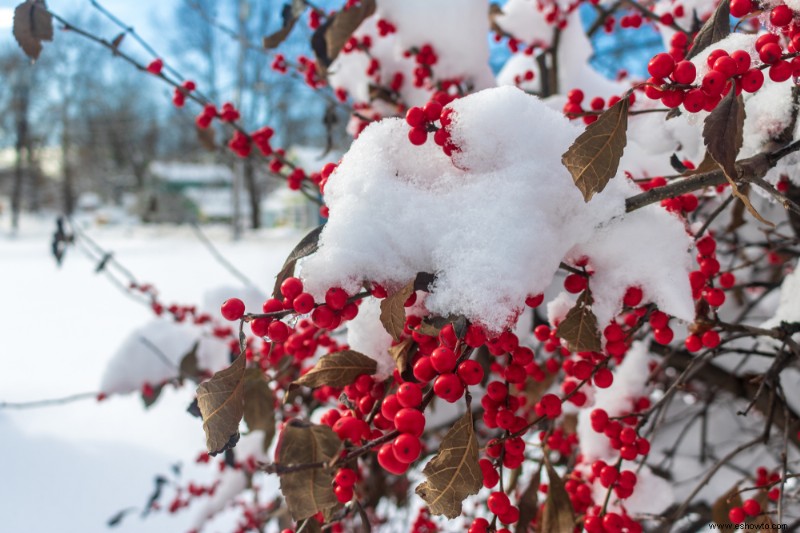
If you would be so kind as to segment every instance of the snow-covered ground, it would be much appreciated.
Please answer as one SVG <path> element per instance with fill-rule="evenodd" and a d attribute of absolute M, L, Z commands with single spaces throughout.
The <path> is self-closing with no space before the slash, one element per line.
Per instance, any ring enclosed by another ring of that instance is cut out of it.
<path fill-rule="evenodd" d="M 0 409 L 0 531 L 11 533 L 82 533 L 106 530 L 105 522 L 120 509 L 135 507 L 141 510 L 153 489 L 156 474 L 170 474 L 172 464 L 183 462 L 183 482 L 193 479 L 208 480 L 216 465 L 197 467 L 192 461 L 205 446 L 201 422 L 184 411 L 194 395 L 191 384 L 178 391 L 169 386 L 152 408 L 146 412 L 138 395 L 114 396 L 100 403 L 90 399 L 64 405 L 33 409 Z M 55 226 L 53 218 L 24 218 L 17 237 L 8 236 L 8 219 L 0 219 L 0 385 L 0 402 L 23 402 L 97 391 L 107 363 L 129 332 L 154 317 L 147 307 L 126 296 L 95 270 L 95 264 L 71 247 L 60 270 L 50 254 L 50 236 Z M 211 256 L 187 227 L 88 227 L 88 234 L 107 249 L 141 281 L 156 285 L 165 303 L 199 304 L 205 291 L 220 286 L 236 286 L 241 284 Z M 302 235 L 276 230 L 249 236 L 239 243 L 232 243 L 227 228 L 209 228 L 208 234 L 225 256 L 266 292 L 285 257 Z M 136 513 L 127 516 L 114 531 L 180 532 L 190 530 L 201 502 L 175 515 L 160 513 L 141 521 Z M 205 531 L 225 530 L 223 515 Z"/>

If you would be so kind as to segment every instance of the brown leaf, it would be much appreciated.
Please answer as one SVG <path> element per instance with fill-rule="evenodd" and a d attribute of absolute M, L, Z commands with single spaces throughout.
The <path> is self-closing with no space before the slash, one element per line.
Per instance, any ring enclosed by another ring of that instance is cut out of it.
<path fill-rule="evenodd" d="M 415 282 L 412 281 L 401 289 L 390 296 L 382 300 L 380 304 L 381 311 L 380 318 L 381 322 L 386 330 L 392 337 L 395 341 L 399 341 L 403 333 L 406 317 L 404 304 L 414 291 Z"/>
<path fill-rule="evenodd" d="M 329 426 L 311 424 L 294 419 L 287 423 L 281 433 L 276 453 L 278 464 L 284 467 L 329 461 L 338 454 L 342 443 Z M 338 502 L 333 491 L 333 470 L 323 467 L 308 469 L 280 475 L 281 490 L 293 519 L 299 521 L 336 506 Z"/>
<path fill-rule="evenodd" d="M 35 61 L 39 56 L 42 50 L 42 41 L 53 41 L 53 34 L 52 15 L 48 12 L 45 0 L 29 0 L 17 6 L 14 13 L 13 28 L 13 34 L 19 45 L 28 57 Z"/>
<path fill-rule="evenodd" d="M 489 15 L 490 28 L 492 32 L 502 35 L 509 35 L 496 21 L 497 17 L 504 14 L 502 7 L 500 5 L 491 3 L 489 6 Z"/>
<path fill-rule="evenodd" d="M 567 341 L 570 350 L 577 352 L 601 350 L 601 340 L 596 316 L 592 312 L 590 304 L 592 298 L 587 291 L 583 291 L 576 304 L 568 313 L 557 329 L 558 336 Z"/>
<path fill-rule="evenodd" d="M 711 17 L 706 22 L 697 34 L 687 55 L 686 59 L 691 59 L 705 49 L 710 46 L 726 37 L 730 34 L 730 9 L 728 0 L 722 0 Z"/>
<path fill-rule="evenodd" d="M 538 495 L 541 473 L 541 467 L 532 476 L 528 485 L 519 498 L 517 502 L 520 514 L 516 529 L 516 533 L 527 533 L 530 528 L 530 522 L 537 516 L 539 508 L 538 505 Z"/>
<path fill-rule="evenodd" d="M 377 370 L 377 361 L 351 349 L 342 351 L 322 356 L 311 370 L 292 384 L 296 386 L 305 386 L 313 388 L 326 385 L 333 387 L 340 388 L 353 383 L 359 375 L 373 375 Z"/>
<path fill-rule="evenodd" d="M 723 526 L 727 525 L 732 528 L 732 522 L 728 519 L 729 511 L 734 507 L 740 507 L 742 504 L 742 499 L 738 491 L 738 485 L 736 485 L 714 502 L 711 510 L 713 522 L 719 526 Z"/>
<path fill-rule="evenodd" d="M 743 126 L 745 118 L 745 110 L 742 97 L 735 95 L 735 91 L 732 87 L 728 94 L 722 99 L 718 105 L 705 119 L 703 131 L 703 137 L 708 153 L 719 165 L 725 173 L 728 180 L 733 183 L 737 176 L 735 164 L 739 151 L 743 143 Z"/>
<path fill-rule="evenodd" d="M 197 139 L 200 144 L 202 148 L 208 151 L 214 151 L 218 148 L 215 140 L 215 131 L 213 127 L 201 128 L 196 126 Z"/>
<path fill-rule="evenodd" d="M 117 55 L 118 50 L 126 34 L 125 32 L 121 32 L 113 39 L 111 43 L 112 53 L 115 55 Z"/>
<path fill-rule="evenodd" d="M 411 358 L 412 350 L 415 344 L 414 340 L 411 338 L 406 338 L 398 344 L 389 348 L 388 351 L 394 361 L 395 359 L 397 369 L 402 375 L 408 367 Z"/>
<path fill-rule="evenodd" d="M 745 206 L 754 217 L 765 224 L 772 225 L 769 221 L 765 220 L 753 207 L 745 191 L 741 191 L 737 185 L 738 173 L 736 166 L 736 160 L 743 143 L 743 128 L 745 117 L 745 108 L 742 96 L 736 96 L 733 86 L 728 94 L 724 97 L 718 105 L 705 119 L 703 131 L 704 142 L 707 148 L 707 152 L 722 169 L 727 180 L 731 184 L 732 192 Z"/>
<path fill-rule="evenodd" d="M 182 379 L 188 379 L 199 383 L 202 378 L 203 373 L 199 367 L 197 356 L 197 350 L 200 342 L 196 342 L 190 350 L 181 360 L 179 366 L 179 377 Z"/>
<path fill-rule="evenodd" d="M 374 13 L 376 8 L 375 0 L 361 0 L 359 4 L 353 7 L 347 8 L 332 15 L 330 23 L 324 34 L 327 51 L 327 57 L 330 62 L 334 61 L 345 44 L 363 21 Z M 325 67 L 330 66 L 329 62 Z"/>
<path fill-rule="evenodd" d="M 424 468 L 423 473 L 426 477 L 426 481 L 419 485 L 415 491 L 428 505 L 430 512 L 435 515 L 443 515 L 451 519 L 460 515 L 462 511 L 462 502 L 468 496 L 477 494 L 482 486 L 482 475 L 478 461 L 478 445 L 474 432 L 471 412 L 467 413 L 455 423 L 442 440 L 437 454 Z"/>
<path fill-rule="evenodd" d="M 556 378 L 556 374 L 546 372 L 543 381 L 536 381 L 533 379 L 526 379 L 524 394 L 526 398 L 526 405 L 535 405 L 552 385 Z"/>
<path fill-rule="evenodd" d="M 275 396 L 267 381 L 263 372 L 257 368 L 245 370 L 244 385 L 244 420 L 250 431 L 262 430 L 266 434 L 262 446 L 262 451 L 267 451 L 274 437 L 276 425 L 275 414 Z"/>
<path fill-rule="evenodd" d="M 263 42 L 264 48 L 268 50 L 276 48 L 288 37 L 305 8 L 304 2 L 298 2 L 294 1 L 290 4 L 286 4 L 282 9 L 283 24 L 281 29 L 268 36 L 264 37 Z"/>
<path fill-rule="evenodd" d="M 562 162 L 571 174 L 576 185 L 581 191 L 587 203 L 595 193 L 601 192 L 616 173 L 627 142 L 626 136 L 629 100 L 626 94 L 621 100 L 600 115 L 595 122 L 587 126 L 586 130 L 577 138 L 569 149 L 562 156 Z"/>
<path fill-rule="evenodd" d="M 540 525 L 540 530 L 550 533 L 572 533 L 574 529 L 574 518 L 572 505 L 563 481 L 550 463 L 546 454 L 544 458 L 548 476 L 548 489 L 547 496 L 543 510 Z"/>
<path fill-rule="evenodd" d="M 296 263 L 300 259 L 306 257 L 316 252 L 318 248 L 318 241 L 324 225 L 320 225 L 305 236 L 295 247 L 286 259 L 282 268 L 276 277 L 276 281 L 273 290 L 273 298 L 281 298 L 280 286 L 286 278 L 293 277 Z"/>
<path fill-rule="evenodd" d="M 206 436 L 206 444 L 210 454 L 215 455 L 234 446 L 239 434 L 239 425 L 244 413 L 244 379 L 246 360 L 243 352 L 236 359 L 229 367 L 218 372 L 208 381 L 200 385 L 197 390 L 197 400 L 203 421 L 203 426 Z"/>

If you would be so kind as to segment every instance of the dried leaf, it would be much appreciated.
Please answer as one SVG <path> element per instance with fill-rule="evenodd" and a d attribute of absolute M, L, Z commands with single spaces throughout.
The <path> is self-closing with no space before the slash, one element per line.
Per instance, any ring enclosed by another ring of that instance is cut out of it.
<path fill-rule="evenodd" d="M 263 430 L 265 435 L 262 445 L 262 451 L 267 451 L 274 437 L 276 425 L 275 414 L 275 396 L 267 381 L 263 372 L 257 368 L 245 370 L 244 385 L 244 411 L 243 418 L 250 431 Z"/>
<path fill-rule="evenodd" d="M 461 515 L 463 500 L 468 496 L 477 494 L 482 486 L 482 476 L 478 461 L 478 445 L 474 432 L 471 412 L 467 413 L 455 423 L 442 440 L 437 454 L 424 468 L 423 473 L 426 477 L 426 481 L 416 487 L 416 493 L 427 502 L 430 512 L 435 515 L 443 515 L 451 519 Z"/>
<path fill-rule="evenodd" d="M 280 287 L 284 280 L 293 276 L 296 263 L 299 259 L 306 257 L 316 252 L 318 248 L 318 241 L 324 225 L 320 225 L 305 236 L 295 247 L 286 259 L 282 268 L 276 277 L 276 281 L 273 290 L 273 298 L 281 298 Z"/>
<path fill-rule="evenodd" d="M 745 118 L 745 111 L 742 97 L 735 94 L 735 90 L 731 89 L 718 105 L 705 119 L 703 131 L 703 138 L 709 155 L 720 165 L 729 181 L 733 183 L 737 176 L 735 165 L 736 159 L 743 142 L 743 126 Z"/>
<path fill-rule="evenodd" d="M 543 510 L 540 525 L 540 530 L 550 533 L 572 533 L 574 529 L 574 521 L 573 508 L 568 494 L 565 488 L 565 484 L 551 464 L 546 454 L 544 458 L 548 476 L 548 489 L 547 496 Z"/>
<path fill-rule="evenodd" d="M 533 379 L 526 380 L 524 393 L 526 398 L 526 405 L 535 405 L 541 398 L 555 381 L 556 375 L 548 372 L 542 381 L 536 381 Z"/>
<path fill-rule="evenodd" d="M 45 0 L 29 0 L 17 6 L 14 13 L 13 28 L 14 37 L 27 56 L 34 61 L 38 58 L 42 50 L 42 41 L 53 41 L 53 34 L 52 15 L 48 12 Z"/>
<path fill-rule="evenodd" d="M 199 367 L 197 356 L 197 350 L 199 345 L 199 341 L 197 341 L 190 350 L 181 360 L 179 366 L 179 377 L 182 379 L 188 379 L 197 382 L 201 380 L 203 373 Z"/>
<path fill-rule="evenodd" d="M 395 293 L 381 301 L 380 305 L 381 311 L 380 318 L 381 322 L 386 330 L 392 337 L 395 341 L 399 341 L 403 333 L 406 317 L 404 304 L 414 291 L 415 282 L 412 281 Z"/>
<path fill-rule="evenodd" d="M 328 462 L 339 453 L 342 442 L 329 426 L 311 424 L 294 419 L 287 423 L 281 433 L 277 451 L 277 463 L 284 467 L 311 463 Z M 308 469 L 280 475 L 281 490 L 293 519 L 298 521 L 314 516 L 317 512 L 324 511 L 336 506 L 338 502 L 333 491 L 333 469 L 323 467 Z"/>
<path fill-rule="evenodd" d="M 283 6 L 282 11 L 283 24 L 281 29 L 263 38 L 263 47 L 268 50 L 276 48 L 288 37 L 302 13 L 302 9 L 298 12 L 294 5 L 295 1 L 291 4 L 287 4 Z M 303 8 L 306 6 L 302 3 L 301 3 Z"/>
<path fill-rule="evenodd" d="M 360 26 L 363 21 L 374 13 L 376 8 L 375 0 L 361 0 L 358 5 L 345 9 L 332 15 L 330 24 L 324 33 L 327 50 L 327 56 L 330 62 L 334 61 L 345 44 L 350 38 L 355 30 Z M 326 68 L 331 63 L 327 63 Z"/>
<path fill-rule="evenodd" d="M 730 9 L 728 0 L 722 0 L 711 17 L 706 22 L 697 34 L 687 55 L 686 59 L 690 59 L 697 55 L 706 48 L 723 39 L 730 34 Z"/>
<path fill-rule="evenodd" d="M 709 172 L 715 171 L 719 168 L 718 164 L 708 152 L 706 152 L 701 162 L 695 169 L 689 170 L 685 172 L 685 176 L 689 176 L 703 174 Z"/>
<path fill-rule="evenodd" d="M 322 356 L 311 370 L 292 384 L 296 386 L 305 386 L 313 388 L 327 385 L 333 387 L 339 388 L 353 383 L 359 375 L 373 375 L 377 370 L 377 361 L 353 350 L 345 350 Z"/>
<path fill-rule="evenodd" d="M 738 491 L 738 485 L 734 485 L 730 490 L 715 501 L 711 510 L 713 522 L 719 526 L 733 528 L 733 523 L 728 519 L 729 511 L 734 507 L 740 507 L 742 504 L 742 499 Z"/>
<path fill-rule="evenodd" d="M 516 533 L 528 533 L 530 522 L 537 516 L 539 508 L 538 503 L 538 491 L 540 483 L 541 473 L 541 467 L 531 477 L 531 479 L 527 487 L 519 498 L 518 503 L 519 513 L 519 518 L 516 529 Z"/>
<path fill-rule="evenodd" d="M 595 122 L 587 126 L 586 130 L 577 138 L 569 149 L 562 156 L 562 162 L 571 174 L 576 185 L 581 191 L 587 203 L 595 193 L 601 192 L 616 173 L 627 142 L 627 123 L 629 104 L 628 95 L 600 115 Z"/>
<path fill-rule="evenodd" d="M 732 192 L 745 206 L 752 215 L 761 222 L 772 226 L 773 224 L 763 218 L 753 207 L 746 192 L 740 190 L 736 182 L 738 178 L 738 172 L 736 168 L 736 159 L 743 143 L 743 128 L 745 117 L 745 108 L 742 96 L 735 96 L 735 91 L 732 87 L 729 92 L 706 118 L 704 123 L 703 134 L 704 141 L 709 155 L 719 164 L 732 188 Z"/>
<path fill-rule="evenodd" d="M 558 336 L 567 341 L 570 349 L 576 352 L 601 350 L 601 340 L 596 316 L 592 312 L 590 304 L 591 298 L 588 291 L 584 291 L 581 295 L 576 304 L 568 313 L 557 329 Z"/>
<path fill-rule="evenodd" d="M 125 32 L 121 32 L 113 39 L 111 43 L 112 53 L 115 55 L 117 55 L 119 47 L 121 44 L 126 34 Z"/>
<path fill-rule="evenodd" d="M 416 344 L 412 338 L 406 338 L 398 344 L 389 348 L 388 351 L 391 356 L 396 363 L 397 370 L 402 374 L 407 370 L 410 361 L 413 347 Z"/>
<path fill-rule="evenodd" d="M 233 447 L 238 440 L 239 432 L 239 425 L 244 413 L 244 379 L 246 360 L 243 352 L 236 359 L 229 367 L 218 372 L 208 381 L 200 385 L 197 390 L 197 397 L 198 405 L 202 415 L 207 448 L 211 455 L 215 455 Z"/>
<path fill-rule="evenodd" d="M 500 35 L 508 35 L 508 33 L 497 23 L 496 18 L 504 14 L 503 10 L 501 6 L 497 4 L 489 4 L 489 17 L 490 27 L 491 31 Z"/>
<path fill-rule="evenodd" d="M 208 151 L 214 151 L 218 148 L 215 140 L 215 129 L 211 127 L 205 128 L 196 127 L 197 138 L 202 148 Z"/>

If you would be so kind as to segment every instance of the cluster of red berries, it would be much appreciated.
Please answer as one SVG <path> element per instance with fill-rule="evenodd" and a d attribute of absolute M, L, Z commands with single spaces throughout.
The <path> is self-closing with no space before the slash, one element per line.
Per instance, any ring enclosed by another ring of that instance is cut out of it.
<path fill-rule="evenodd" d="M 397 30 L 396 26 L 390 22 L 384 19 L 378 19 L 377 23 L 376 23 L 378 31 L 380 36 L 384 37 L 388 35 L 396 32 Z"/>
<path fill-rule="evenodd" d="M 448 157 L 459 149 L 451 140 L 451 134 L 448 128 L 452 122 L 452 108 L 445 108 L 441 102 L 434 98 L 422 107 L 413 107 L 408 110 L 405 118 L 406 122 L 411 128 L 408 134 L 409 141 L 413 144 L 419 146 L 425 144 L 428 138 L 428 133 L 432 131 L 435 143 L 440 146 Z M 434 123 L 438 121 L 440 125 L 438 128 Z"/>
<path fill-rule="evenodd" d="M 284 55 L 279 53 L 275 55 L 271 64 L 271 68 L 275 71 L 282 74 L 286 74 L 288 71 L 288 64 Z"/>
<path fill-rule="evenodd" d="M 744 522 L 748 516 L 753 517 L 760 515 L 762 511 L 761 504 L 754 499 L 749 499 L 744 501 L 741 507 L 733 507 L 729 510 L 728 519 L 735 524 L 739 524 Z"/>
<path fill-rule="evenodd" d="M 177 107 L 182 108 L 185 104 L 187 95 L 196 89 L 196 85 L 194 81 L 188 80 L 182 83 L 180 87 L 176 87 L 174 91 L 173 98 L 173 104 Z"/>
<path fill-rule="evenodd" d="M 568 118 L 575 119 L 581 116 L 585 124 L 590 124 L 596 121 L 600 112 L 604 110 L 606 106 L 606 101 L 600 97 L 596 97 L 591 100 L 589 104 L 589 109 L 585 110 L 582 106 L 584 95 L 583 91 L 579 89 L 572 89 L 567 94 L 567 102 L 564 106 L 563 111 Z M 622 99 L 618 96 L 613 96 L 608 99 L 608 107 L 613 106 Z M 631 106 L 635 101 L 635 94 L 631 93 L 629 98 Z"/>
<path fill-rule="evenodd" d="M 315 30 L 319 28 L 321 24 L 321 17 L 325 14 L 317 9 L 312 8 L 309 13 L 308 25 L 310 29 Z"/>
<path fill-rule="evenodd" d="M 433 77 L 432 67 L 438 62 L 438 57 L 433 48 L 430 44 L 425 44 L 419 48 L 414 47 L 404 52 L 404 57 L 409 58 L 413 56 L 417 65 L 413 72 L 414 78 L 413 83 L 415 87 L 420 88 L 424 87 L 427 80 Z"/>

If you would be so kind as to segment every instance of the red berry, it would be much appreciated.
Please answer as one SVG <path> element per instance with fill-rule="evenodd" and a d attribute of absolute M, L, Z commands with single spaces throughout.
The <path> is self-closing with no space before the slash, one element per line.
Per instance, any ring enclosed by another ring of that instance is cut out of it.
<path fill-rule="evenodd" d="M 750 69 L 743 74 L 740 81 L 743 90 L 749 93 L 753 93 L 760 89 L 763 84 L 764 78 L 763 72 L 759 69 Z"/>
<path fill-rule="evenodd" d="M 626 292 L 623 301 L 624 305 L 630 307 L 634 307 L 638 306 L 641 302 L 643 297 L 643 293 L 640 287 L 629 287 Z"/>
<path fill-rule="evenodd" d="M 579 89 L 571 89 L 567 94 L 568 102 L 579 105 L 583 101 L 584 95 L 583 91 Z"/>
<path fill-rule="evenodd" d="M 272 321 L 271 319 L 267 318 L 256 318 L 250 322 L 250 327 L 253 334 L 258 337 L 264 337 L 268 335 L 268 329 Z"/>
<path fill-rule="evenodd" d="M 772 64 L 779 60 L 780 60 L 783 51 L 780 45 L 776 42 L 770 42 L 763 45 L 758 51 L 761 61 L 768 64 Z"/>
<path fill-rule="evenodd" d="M 457 372 L 456 372 L 459 377 L 466 385 L 473 386 L 478 384 L 483 380 L 484 374 L 483 368 L 477 361 L 471 360 L 467 360 L 458 365 Z"/>
<path fill-rule="evenodd" d="M 748 499 L 743 502 L 742 508 L 745 513 L 749 516 L 758 516 L 761 512 L 761 506 L 758 501 L 752 499 Z"/>
<path fill-rule="evenodd" d="M 464 385 L 456 374 L 446 373 L 438 376 L 435 380 L 433 386 L 434 393 L 439 397 L 450 403 L 454 403 L 461 398 L 464 392 Z"/>
<path fill-rule="evenodd" d="M 426 142 L 428 133 L 424 128 L 420 127 L 416 127 L 409 130 L 408 137 L 412 144 L 418 146 L 423 144 Z"/>
<path fill-rule="evenodd" d="M 729 520 L 735 524 L 743 523 L 746 517 L 745 512 L 741 507 L 734 507 L 729 511 L 728 516 Z"/>
<path fill-rule="evenodd" d="M 571 293 L 576 294 L 581 292 L 586 289 L 588 284 L 587 279 L 585 276 L 577 274 L 569 274 L 564 281 L 564 286 L 567 291 Z"/>
<path fill-rule="evenodd" d="M 410 408 L 417 407 L 420 405 L 423 396 L 421 388 L 418 384 L 407 382 L 400 385 L 396 394 L 397 399 L 402 407 Z"/>
<path fill-rule="evenodd" d="M 163 68 L 164 64 L 162 59 L 158 58 L 147 65 L 146 70 L 150 73 L 156 75 L 160 74 Z"/>
<path fill-rule="evenodd" d="M 377 455 L 380 466 L 389 472 L 396 475 L 401 475 L 405 473 L 408 468 L 408 463 L 401 463 L 395 456 L 392 443 L 385 443 L 379 450 Z"/>
<path fill-rule="evenodd" d="M 792 21 L 793 17 L 793 12 L 788 6 L 783 4 L 780 4 L 773 8 L 770 14 L 770 21 L 774 26 L 781 27 L 788 25 Z"/>
<path fill-rule="evenodd" d="M 650 75 L 656 78 L 666 78 L 672 73 L 675 65 L 675 62 L 671 55 L 664 53 L 659 53 L 650 60 L 648 64 L 648 71 Z"/>
<path fill-rule="evenodd" d="M 456 365 L 457 357 L 455 353 L 450 349 L 446 347 L 438 347 L 431 355 L 431 362 L 435 370 L 440 373 L 452 372 Z"/>
<path fill-rule="evenodd" d="M 613 382 L 613 373 L 609 369 L 605 368 L 601 368 L 595 373 L 594 378 L 594 384 L 599 388 L 607 388 L 611 386 Z"/>
<path fill-rule="evenodd" d="M 715 70 L 710 70 L 703 78 L 701 84 L 703 90 L 708 94 L 712 96 L 721 94 L 726 82 L 726 76 L 720 72 Z"/>
<path fill-rule="evenodd" d="M 783 60 L 780 60 L 772 64 L 769 70 L 769 76 L 772 81 L 777 82 L 782 82 L 788 80 L 792 76 L 793 70 L 791 63 Z"/>
<path fill-rule="evenodd" d="M 685 343 L 686 347 L 689 352 L 696 352 L 700 350 L 703 346 L 701 338 L 697 335 L 690 335 L 686 338 Z"/>
<path fill-rule="evenodd" d="M 336 318 L 334 312 L 326 305 L 321 305 L 314 309 L 311 315 L 311 319 L 316 326 L 323 329 L 331 327 L 333 325 Z"/>
<path fill-rule="evenodd" d="M 710 348 L 714 348 L 720 345 L 720 337 L 719 333 L 714 330 L 707 330 L 702 336 L 702 343 L 705 347 Z"/>
<path fill-rule="evenodd" d="M 731 0 L 730 5 L 730 14 L 734 17 L 741 18 L 749 14 L 752 10 L 752 0 Z"/>
<path fill-rule="evenodd" d="M 352 469 L 346 468 L 340 468 L 334 478 L 334 481 L 337 485 L 345 487 L 352 487 L 355 483 L 357 479 L 356 473 Z"/>
<path fill-rule="evenodd" d="M 406 123 L 413 128 L 421 128 L 425 125 L 426 115 L 422 108 L 418 107 L 411 107 L 406 114 Z"/>
<path fill-rule="evenodd" d="M 242 300 L 235 298 L 231 298 L 224 302 L 221 307 L 221 315 L 227 320 L 232 321 L 241 319 L 245 311 L 245 305 Z"/>
<path fill-rule="evenodd" d="M 271 323 L 268 328 L 268 335 L 270 339 L 274 342 L 282 342 L 286 341 L 290 333 L 289 327 L 283 322 L 279 320 L 276 320 Z"/>
<path fill-rule="evenodd" d="M 392 444 L 392 449 L 394 454 L 398 461 L 408 464 L 418 460 L 422 447 L 419 438 L 408 433 L 404 433 L 395 438 Z"/>
<path fill-rule="evenodd" d="M 347 303 L 348 295 L 343 289 L 336 287 L 331 288 L 326 292 L 325 299 L 327 306 L 334 310 L 342 310 Z"/>
<path fill-rule="evenodd" d="M 408 433 L 417 437 L 421 436 L 424 430 L 425 424 L 425 417 L 423 413 L 416 409 L 412 408 L 403 408 L 398 411 L 394 418 L 395 428 L 401 433 Z"/>
<path fill-rule="evenodd" d="M 314 297 L 307 293 L 301 293 L 293 300 L 292 305 L 295 311 L 300 314 L 306 314 L 312 311 L 314 307 Z"/>
<path fill-rule="evenodd" d="M 544 298 L 544 294 L 540 294 L 533 296 L 528 296 L 525 301 L 525 304 L 529 307 L 533 308 L 537 307 L 542 304 Z"/>
<path fill-rule="evenodd" d="M 303 284 L 301 280 L 295 277 L 290 277 L 282 282 L 280 289 L 282 295 L 288 300 L 292 300 L 298 296 L 303 292 Z"/>
<path fill-rule="evenodd" d="M 751 63 L 751 57 L 749 53 L 743 50 L 736 50 L 732 52 L 730 57 L 736 62 L 737 66 L 736 74 L 742 74 L 746 72 L 750 67 Z"/>
<path fill-rule="evenodd" d="M 672 77 L 675 82 L 681 84 L 689 84 L 693 83 L 696 77 L 696 67 L 691 61 L 683 60 L 676 64 L 672 74 Z"/>
<path fill-rule="evenodd" d="M 426 104 L 423 109 L 426 120 L 432 122 L 438 120 L 442 114 L 443 108 L 442 104 L 436 100 L 432 100 Z"/>
<path fill-rule="evenodd" d="M 505 514 L 510 509 L 511 505 L 509 498 L 504 492 L 492 492 L 487 499 L 487 506 L 492 513 L 499 515 Z"/>

